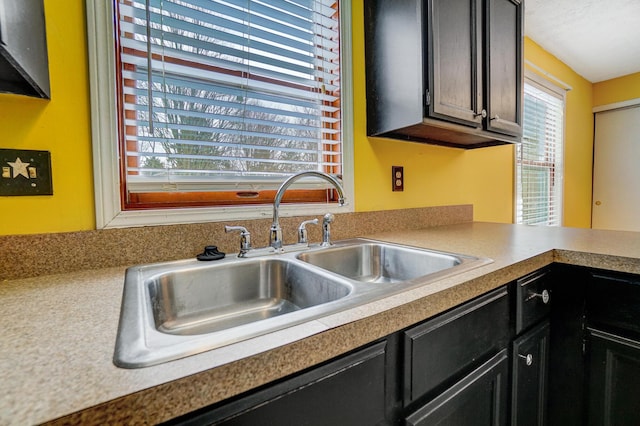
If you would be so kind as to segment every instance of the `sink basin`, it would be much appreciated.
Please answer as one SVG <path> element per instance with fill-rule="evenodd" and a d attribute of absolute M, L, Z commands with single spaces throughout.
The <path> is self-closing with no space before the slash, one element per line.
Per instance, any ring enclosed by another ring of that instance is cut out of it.
<path fill-rule="evenodd" d="M 265 258 L 258 260 L 223 264 L 218 267 L 189 269 L 163 273 L 149 279 L 147 283 L 156 330 L 161 332 L 181 335 L 202 334 L 223 330 L 334 301 L 347 296 L 351 290 L 351 286 L 346 285 L 303 267 L 299 264 L 275 258 Z"/>
<path fill-rule="evenodd" d="M 299 259 L 303 261 L 357 281 L 373 283 L 396 283 L 410 280 L 442 271 L 460 265 L 464 260 L 460 257 L 455 255 L 376 242 L 342 246 L 319 251 L 307 252 L 298 255 Z"/>
<path fill-rule="evenodd" d="M 210 350 L 301 324 L 448 277 L 491 262 L 490 259 L 434 251 L 363 239 L 338 241 L 330 247 L 313 246 L 303 251 L 274 254 L 251 258 L 240 258 L 230 255 L 221 260 L 206 262 L 187 260 L 137 266 L 127 269 L 113 363 L 122 368 L 136 368 L 154 365 Z M 313 333 L 325 326 L 318 322 L 308 333 Z"/>
<path fill-rule="evenodd" d="M 331 276 L 324 271 L 284 256 L 273 256 L 251 259 L 240 259 L 229 255 L 226 259 L 213 262 L 200 262 L 193 260 L 170 262 L 132 267 L 126 271 L 122 305 L 114 358 L 114 364 L 126 368 L 135 368 L 152 365 L 234 343 L 314 319 L 338 308 L 334 305 L 353 293 L 353 285 L 347 280 Z"/>

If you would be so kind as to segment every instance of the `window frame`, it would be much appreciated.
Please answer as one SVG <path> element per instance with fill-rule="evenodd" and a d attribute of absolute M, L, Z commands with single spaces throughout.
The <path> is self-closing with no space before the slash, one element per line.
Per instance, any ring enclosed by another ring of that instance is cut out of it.
<path fill-rule="evenodd" d="M 205 207 L 191 207 L 164 209 L 123 210 L 122 205 L 120 156 L 118 145 L 119 120 L 116 84 L 116 53 L 113 47 L 114 27 L 114 9 L 113 0 L 95 0 L 86 2 L 87 12 L 87 31 L 89 74 L 91 101 L 91 117 L 96 222 L 97 229 L 125 227 L 236 220 L 261 219 L 272 215 L 272 204 Z M 330 213 L 345 213 L 354 211 L 353 123 L 352 38 L 351 2 L 343 1 L 340 6 L 341 34 L 340 38 L 341 66 L 341 85 L 343 182 L 347 204 L 340 208 L 336 203 L 292 204 L 283 204 L 280 209 L 281 217 Z"/>
<path fill-rule="evenodd" d="M 559 226 L 564 226 L 564 187 L 566 140 L 565 136 L 566 132 L 566 112 L 567 104 L 566 93 L 571 90 L 570 86 L 545 72 L 545 78 L 531 71 L 525 69 L 523 89 L 524 91 L 524 84 L 529 84 L 545 92 L 562 100 L 563 117 L 562 130 L 562 167 L 560 176 L 554 176 L 556 186 L 560 186 L 561 194 L 559 201 L 560 212 L 559 217 Z M 517 221 L 518 217 L 518 206 L 519 200 L 518 195 L 518 171 L 519 165 L 517 147 L 514 147 L 514 157 L 513 220 L 514 224 L 522 224 Z M 554 225 L 531 225 L 534 226 L 556 226 Z M 531 167 L 535 167 L 537 164 L 527 164 Z M 523 115 L 524 113 L 524 104 L 523 106 Z"/>

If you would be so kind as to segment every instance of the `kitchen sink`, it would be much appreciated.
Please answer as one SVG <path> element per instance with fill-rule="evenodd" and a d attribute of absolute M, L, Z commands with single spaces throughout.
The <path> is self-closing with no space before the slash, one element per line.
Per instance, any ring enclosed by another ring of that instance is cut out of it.
<path fill-rule="evenodd" d="M 166 333 L 186 335 L 211 333 L 262 320 L 334 301 L 349 295 L 352 286 L 299 264 L 276 258 L 261 258 L 217 265 L 207 268 L 184 269 L 160 274 L 148 280 L 148 288 L 156 330 Z"/>
<path fill-rule="evenodd" d="M 338 241 L 329 247 L 311 246 L 300 251 L 245 258 L 229 255 L 221 260 L 206 262 L 183 260 L 131 267 L 126 271 L 123 295 L 114 359 L 115 365 L 125 368 L 135 368 L 154 365 L 210 350 L 314 320 L 448 277 L 491 262 L 490 259 L 441 252 L 363 239 Z"/>
<path fill-rule="evenodd" d="M 319 251 L 307 252 L 297 255 L 300 260 L 357 281 L 373 283 L 394 283 L 406 281 L 432 274 L 455 267 L 463 263 L 464 259 L 458 255 L 449 254 L 426 250 L 400 246 L 377 242 L 364 242 L 360 244 L 356 244 L 340 246 Z"/>

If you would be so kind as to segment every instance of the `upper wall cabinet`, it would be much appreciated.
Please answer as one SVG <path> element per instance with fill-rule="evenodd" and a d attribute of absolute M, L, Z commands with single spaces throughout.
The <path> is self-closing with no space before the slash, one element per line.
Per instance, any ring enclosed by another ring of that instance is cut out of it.
<path fill-rule="evenodd" d="M 366 81 L 367 85 L 367 135 L 468 148 L 519 142 L 522 133 L 523 45 L 523 4 L 517 0 L 365 0 Z"/>
<path fill-rule="evenodd" d="M 0 0 L 0 92 L 25 95 L 50 99 L 50 89 L 45 25 L 43 0 Z"/>

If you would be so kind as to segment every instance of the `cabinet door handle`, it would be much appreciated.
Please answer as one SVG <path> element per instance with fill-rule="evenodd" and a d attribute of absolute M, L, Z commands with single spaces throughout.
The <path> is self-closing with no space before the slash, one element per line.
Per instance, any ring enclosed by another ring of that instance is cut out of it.
<path fill-rule="evenodd" d="M 498 120 L 500 119 L 499 115 L 496 114 L 496 115 L 490 118 L 490 120 Z"/>
<path fill-rule="evenodd" d="M 526 301 L 539 297 L 541 298 L 544 304 L 548 304 L 550 300 L 550 295 L 548 291 L 549 290 L 544 289 L 541 293 L 537 293 L 531 292 L 529 296 L 527 297 Z"/>
<path fill-rule="evenodd" d="M 487 117 L 487 113 L 486 109 L 482 109 L 482 111 L 474 114 L 474 117 L 477 117 L 482 116 L 480 117 L 485 118 Z"/>
<path fill-rule="evenodd" d="M 531 366 L 533 363 L 533 355 L 531 354 L 524 355 L 520 354 L 517 356 L 523 359 L 524 359 L 527 366 Z"/>

